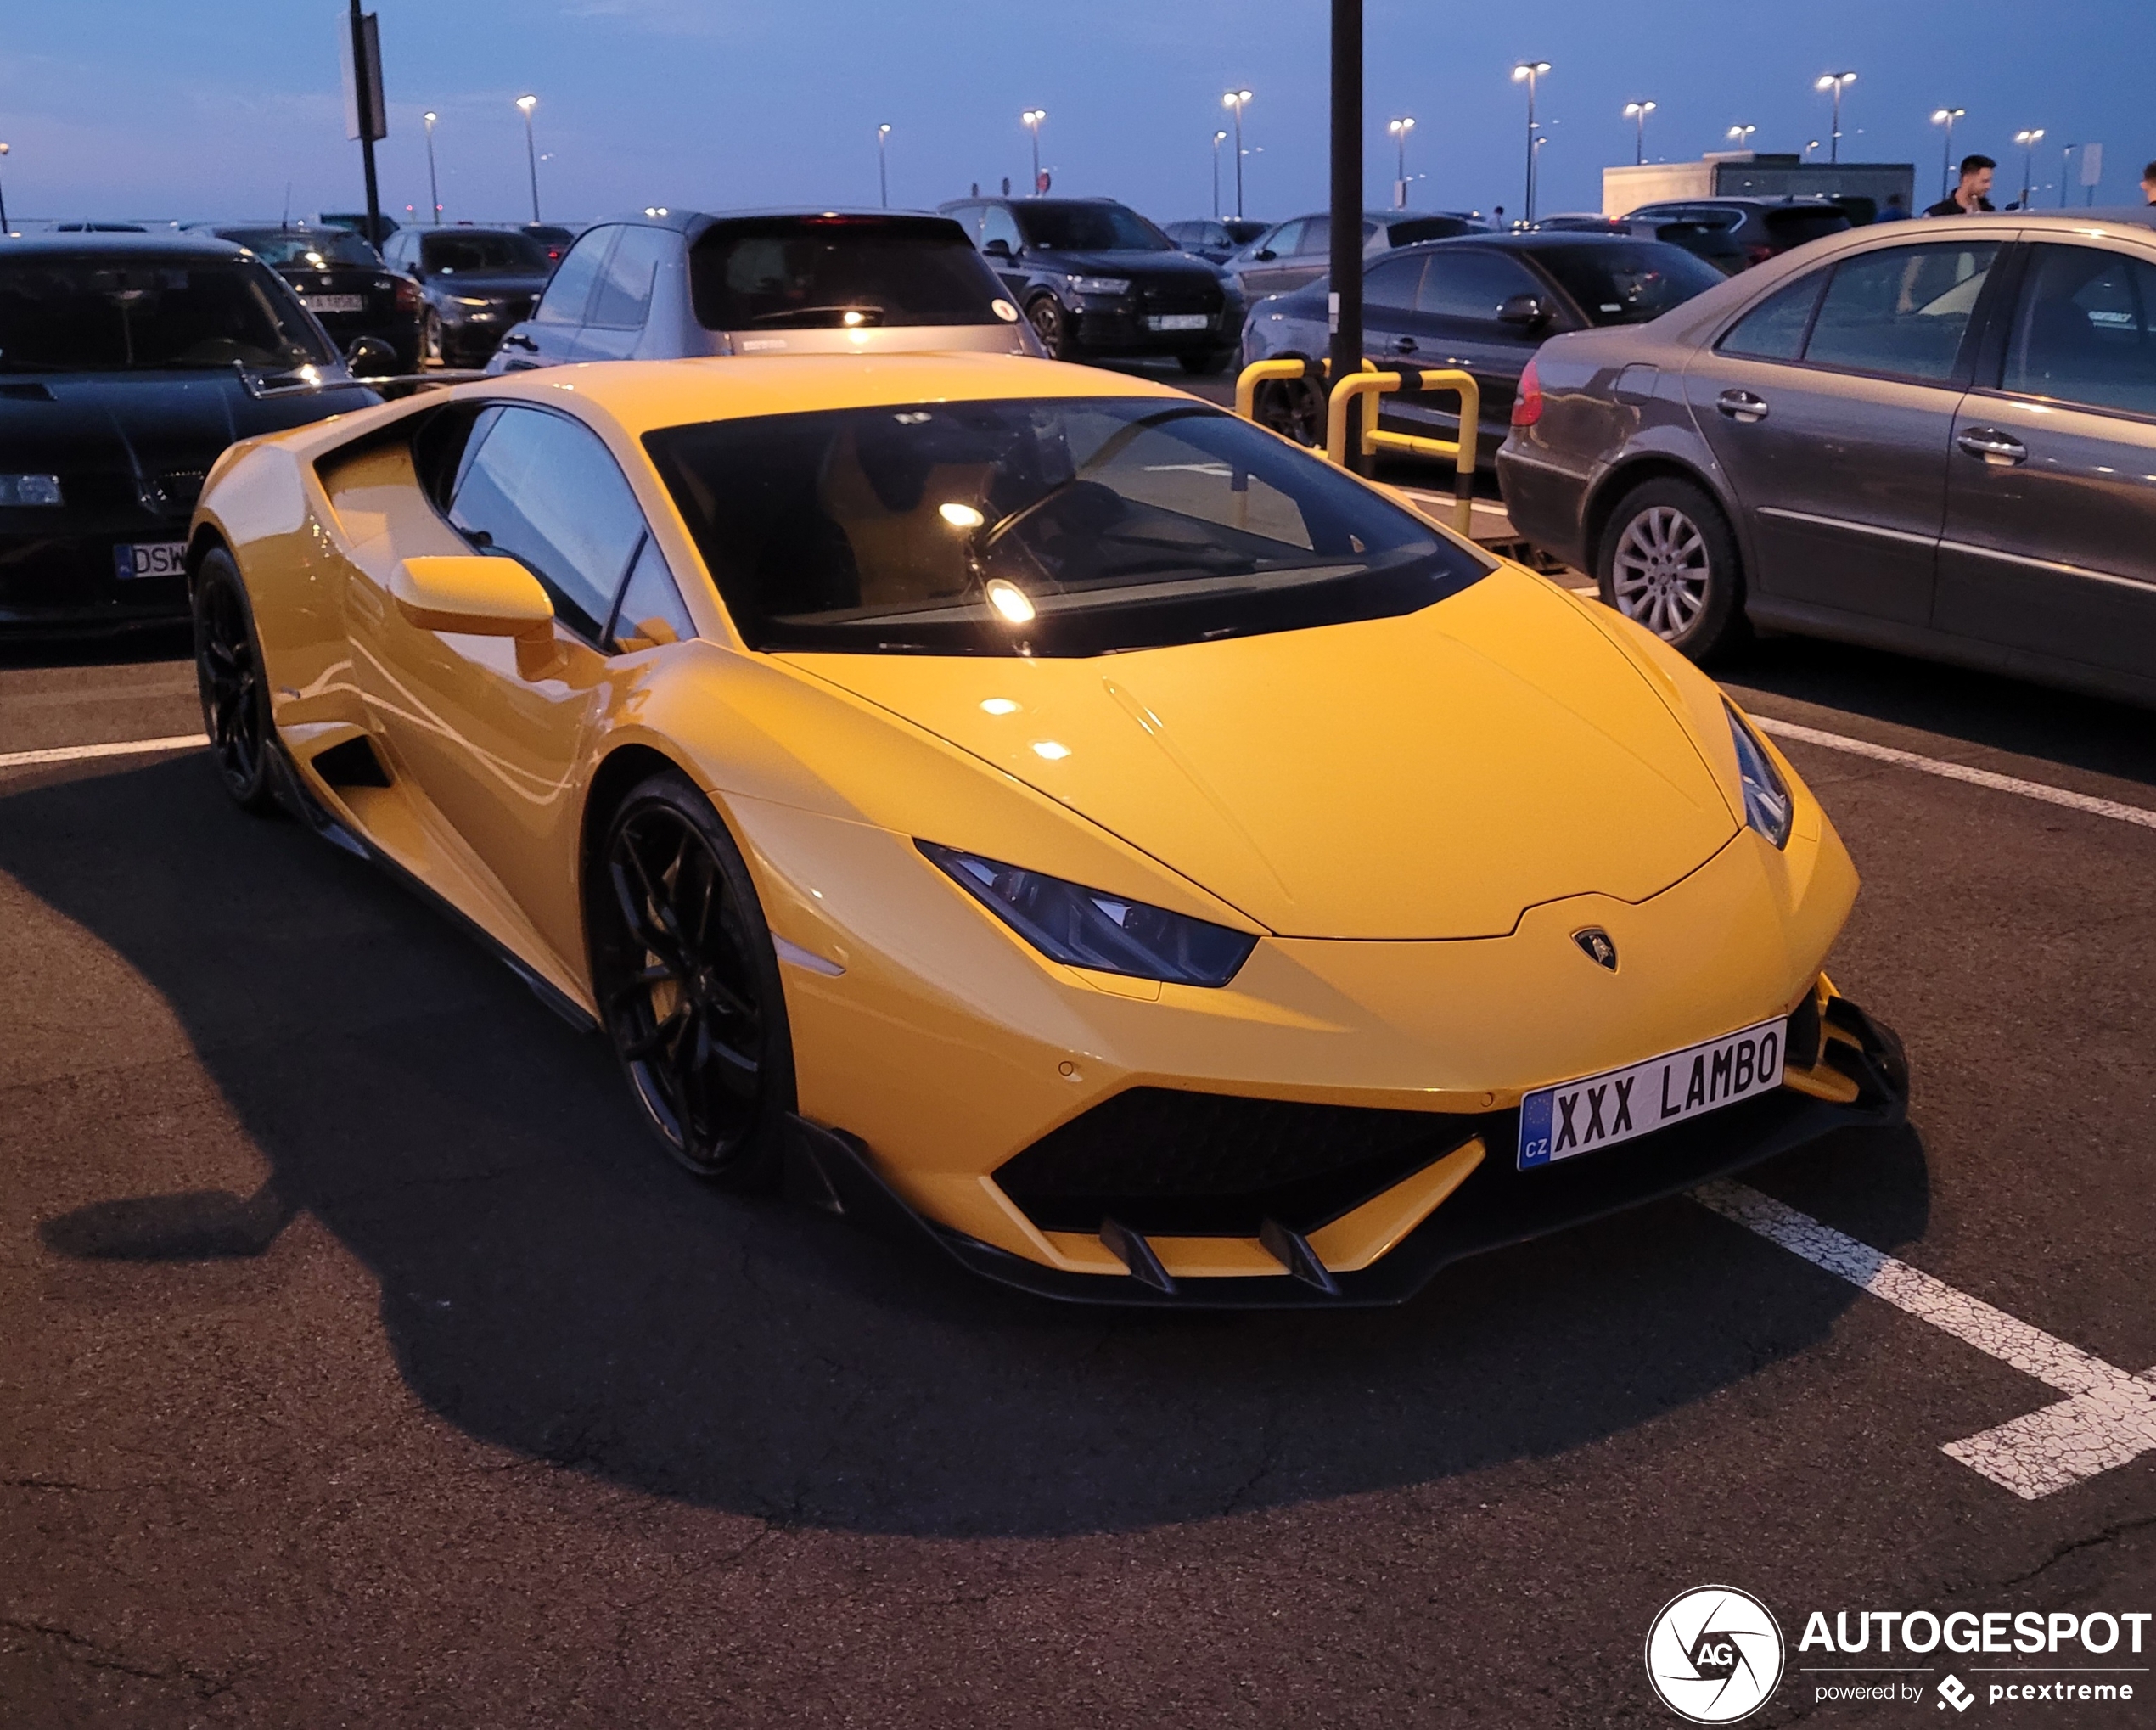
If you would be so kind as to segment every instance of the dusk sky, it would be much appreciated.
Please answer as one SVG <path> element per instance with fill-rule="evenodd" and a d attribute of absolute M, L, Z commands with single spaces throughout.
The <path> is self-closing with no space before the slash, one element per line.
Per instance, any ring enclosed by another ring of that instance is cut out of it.
<path fill-rule="evenodd" d="M 1252 216 L 1284 216 L 1324 202 L 1328 10 L 1322 1 L 1095 0 L 1053 7 L 958 0 L 932 5 L 770 0 L 377 0 L 392 121 L 380 157 L 385 211 L 427 203 L 421 111 L 435 110 L 442 195 L 449 219 L 514 220 L 529 214 L 519 93 L 536 93 L 542 206 L 549 217 L 591 219 L 627 206 L 875 202 L 877 123 L 890 122 L 892 203 L 924 205 L 1030 172 L 1020 110 L 1043 106 L 1042 153 L 1059 192 L 1117 194 L 1163 222 L 1210 210 L 1210 144 L 1225 87 L 1248 86 L 1246 199 Z M 1632 159 L 1627 100 L 1653 98 L 1649 158 L 1697 158 L 1737 122 L 1756 123 L 1755 149 L 1794 150 L 1828 132 L 1828 100 L 1811 87 L 1822 71 L 1856 70 L 1844 107 L 1844 160 L 1913 160 L 1921 203 L 1937 196 L 1941 137 L 1926 117 L 1941 104 L 1967 109 L 1955 144 L 1999 157 L 2002 183 L 2020 184 L 2017 129 L 2047 129 L 2035 163 L 2041 204 L 2057 203 L 2063 145 L 2095 139 L 2105 146 L 2099 202 L 2135 200 L 2141 166 L 2156 153 L 2156 7 L 2141 0 L 2067 0 L 2050 5 L 1844 0 L 1805 5 L 1368 3 L 1367 168 L 1371 201 L 1387 203 L 1394 166 L 1385 121 L 1412 114 L 1415 205 L 1519 209 L 1525 111 L 1508 70 L 1523 57 L 1554 64 L 1543 83 L 1543 211 L 1598 207 L 1600 167 Z M 289 193 L 294 214 L 359 205 L 358 147 L 345 141 L 333 0 L 8 0 L 0 35 L 0 179 L 11 216 L 274 216 Z"/>

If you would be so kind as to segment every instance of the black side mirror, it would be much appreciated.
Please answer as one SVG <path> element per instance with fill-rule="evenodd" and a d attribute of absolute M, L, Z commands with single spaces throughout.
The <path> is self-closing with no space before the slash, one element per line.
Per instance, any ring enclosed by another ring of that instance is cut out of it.
<path fill-rule="evenodd" d="M 348 370 L 355 379 L 383 378 L 398 375 L 402 370 L 402 365 L 394 347 L 382 338 L 368 335 L 357 338 L 346 351 L 345 363 Z"/>
<path fill-rule="evenodd" d="M 1001 237 L 986 240 L 982 249 L 984 256 L 999 259 L 1008 261 L 1013 259 L 1013 255 L 1008 243 Z"/>
<path fill-rule="evenodd" d="M 1532 329 L 1546 323 L 1550 314 L 1539 297 L 1528 294 L 1516 294 L 1506 298 L 1497 308 L 1496 316 L 1498 323 L 1522 329 Z"/>
<path fill-rule="evenodd" d="M 1257 252 L 1253 256 L 1255 261 L 1268 261 L 1272 260 L 1277 256 L 1272 249 L 1266 249 Z"/>

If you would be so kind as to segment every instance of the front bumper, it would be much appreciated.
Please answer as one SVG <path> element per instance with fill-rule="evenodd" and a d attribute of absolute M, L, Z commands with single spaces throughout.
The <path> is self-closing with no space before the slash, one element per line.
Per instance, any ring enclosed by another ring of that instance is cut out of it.
<path fill-rule="evenodd" d="M 71 525 L 59 532 L 40 535 L 0 535 L 0 635 L 89 634 L 175 624 L 190 616 L 185 575 L 121 578 L 115 550 L 121 545 L 177 543 L 188 539 L 188 520 L 160 521 L 146 517 L 141 525 L 116 530 L 108 525 Z"/>
<path fill-rule="evenodd" d="M 1337 1272 L 1328 1268 L 1300 1233 L 1269 1230 L 1255 1244 L 1280 1271 L 1208 1277 L 1168 1274 L 1144 1237 L 1104 1222 L 1100 1239 L 1129 1270 L 1119 1274 L 1077 1272 L 1047 1267 L 926 1219 L 896 1194 L 853 1138 L 796 1118 L 789 1149 L 788 1189 L 797 1199 L 945 1254 L 969 1271 L 1014 1289 L 1063 1301 L 1121 1306 L 1206 1309 L 1351 1308 L 1397 1305 L 1415 1295 L 1443 1267 L 1469 1255 L 1535 1239 L 1694 1188 L 1846 1129 L 1889 1129 L 1905 1120 L 1909 1083 L 1900 1039 L 1850 1001 L 1824 991 L 1815 997 L 1817 1061 L 1777 1091 L 1596 1154 L 1524 1173 L 1514 1167 L 1517 1110 L 1492 1113 L 1435 1163 L 1472 1164 L 1417 1227 L 1369 1266 Z"/>

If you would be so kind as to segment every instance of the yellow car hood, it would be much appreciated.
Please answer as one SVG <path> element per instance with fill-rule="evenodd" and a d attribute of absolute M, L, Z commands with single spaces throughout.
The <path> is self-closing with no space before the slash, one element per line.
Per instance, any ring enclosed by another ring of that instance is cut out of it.
<path fill-rule="evenodd" d="M 1408 616 L 1077 660 L 790 654 L 783 660 L 920 726 L 1076 811 L 1284 936 L 1373 940 L 1461 939 L 1509 933 L 1528 906 L 1592 891 L 1639 902 L 1698 868 L 1736 832 L 1738 817 L 1686 729 L 1633 663 L 1564 597 L 1538 579 L 1506 566 L 1457 595 Z M 920 836 L 996 856 L 993 836 L 940 833 L 924 813 Z"/>

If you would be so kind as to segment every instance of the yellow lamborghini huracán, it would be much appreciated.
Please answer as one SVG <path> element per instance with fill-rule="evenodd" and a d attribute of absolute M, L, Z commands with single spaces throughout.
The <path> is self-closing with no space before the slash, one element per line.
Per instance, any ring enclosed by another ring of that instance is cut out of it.
<path fill-rule="evenodd" d="M 1710 681 L 1625 619 L 1434 527 L 1392 496 L 1233 416 L 1163 386 L 1018 357 L 834 356 L 567 367 L 429 394 L 234 447 L 205 488 L 188 553 L 204 705 L 223 780 L 244 806 L 284 806 L 449 904 L 563 1014 L 604 1032 L 659 1141 L 699 1177 L 899 1221 L 974 1270 L 1042 1294 L 1114 1303 L 1250 1305 L 1394 1301 L 1448 1260 L 1665 1194 L 1846 1126 L 1895 1121 L 1907 1087 L 1898 1044 L 1821 974 L 1857 887 L 1841 841 L 1804 784 Z"/>

